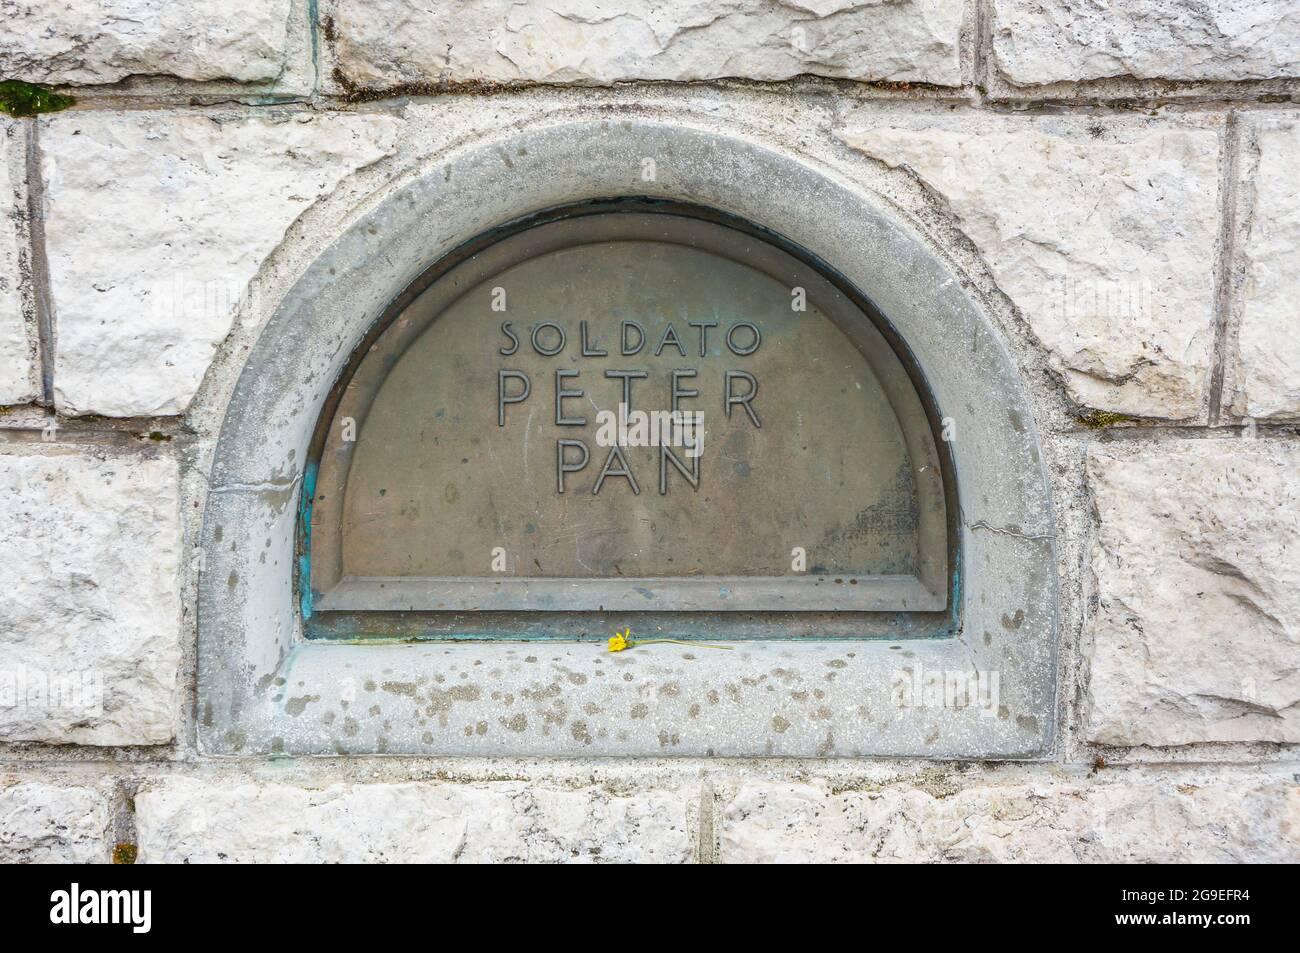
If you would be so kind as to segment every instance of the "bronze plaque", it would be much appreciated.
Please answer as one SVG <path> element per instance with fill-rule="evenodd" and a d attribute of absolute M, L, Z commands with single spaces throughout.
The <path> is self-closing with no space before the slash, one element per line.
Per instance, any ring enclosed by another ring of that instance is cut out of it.
<path fill-rule="evenodd" d="M 312 498 L 309 571 L 315 606 L 322 610 L 564 610 L 934 611 L 948 605 L 948 528 L 943 475 L 929 417 L 903 364 L 874 322 L 828 278 L 774 242 L 720 223 L 664 212 L 614 211 L 560 218 L 507 234 L 440 273 L 391 318 L 353 364 L 324 432 Z"/>

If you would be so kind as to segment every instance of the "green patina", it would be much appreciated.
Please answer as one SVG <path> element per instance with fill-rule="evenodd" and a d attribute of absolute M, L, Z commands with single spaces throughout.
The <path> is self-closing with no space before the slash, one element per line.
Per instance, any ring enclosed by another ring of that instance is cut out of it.
<path fill-rule="evenodd" d="M 312 507 L 316 490 L 316 481 L 319 465 L 315 461 L 308 465 L 304 474 L 303 486 L 300 502 L 298 542 L 298 578 L 297 583 L 300 594 L 300 614 L 305 621 L 311 619 L 313 594 L 311 588 L 310 566 Z"/>
<path fill-rule="evenodd" d="M 28 117 L 44 113 L 56 112 L 72 106 L 75 102 L 73 97 L 58 93 L 49 88 L 17 80 L 0 80 L 0 110 L 15 118 Z"/>

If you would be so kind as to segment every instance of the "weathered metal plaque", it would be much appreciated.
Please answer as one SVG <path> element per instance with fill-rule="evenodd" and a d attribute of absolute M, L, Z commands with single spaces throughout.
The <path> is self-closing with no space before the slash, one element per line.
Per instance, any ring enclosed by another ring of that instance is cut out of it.
<path fill-rule="evenodd" d="M 829 280 L 796 256 L 753 234 L 680 214 L 610 212 L 557 219 L 503 237 L 439 274 L 398 312 L 353 364 L 324 434 L 312 499 L 310 561 L 314 604 L 321 610 L 561 610 L 934 611 L 948 605 L 948 525 L 943 476 L 930 421 L 908 372 L 874 322 Z"/>

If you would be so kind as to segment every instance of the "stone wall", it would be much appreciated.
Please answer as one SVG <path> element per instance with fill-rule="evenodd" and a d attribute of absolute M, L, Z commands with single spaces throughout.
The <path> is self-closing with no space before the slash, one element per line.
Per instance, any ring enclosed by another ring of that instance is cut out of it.
<path fill-rule="evenodd" d="M 236 14 L 190 0 L 6 0 L 0 40 L 0 78 L 52 85 L 77 100 L 70 110 L 0 122 L 0 671 L 0 861 L 109 861 L 117 844 L 138 844 L 140 860 L 958 861 L 1300 861 L 1300 23 L 1287 0 L 1098 4 L 1075 0 L 613 0 L 598 11 L 579 1 L 254 0 Z M 669 760 L 242 759 L 205 757 L 195 741 L 195 544 L 213 443 L 244 356 L 281 294 L 336 234 L 429 157 L 487 135 L 561 116 L 651 114 L 729 132 L 807 161 L 878 199 L 953 265 L 1000 328 L 1031 396 L 1053 486 L 1064 602 L 1056 749 L 1040 763 Z M 55 704 L 56 689 L 92 691 L 102 681 L 98 707 Z"/>

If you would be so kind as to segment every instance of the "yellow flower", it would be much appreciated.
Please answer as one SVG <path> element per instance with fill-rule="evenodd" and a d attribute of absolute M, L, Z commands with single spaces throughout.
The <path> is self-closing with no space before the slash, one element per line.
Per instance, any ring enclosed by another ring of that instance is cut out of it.
<path fill-rule="evenodd" d="M 689 647 L 702 647 L 729 650 L 734 647 L 727 645 L 713 645 L 691 641 L 690 642 L 673 639 L 654 639 L 635 641 L 630 639 L 630 626 L 621 632 L 616 631 L 614 635 L 608 641 L 608 652 L 619 652 L 640 645 L 662 644 L 669 643 Z"/>

